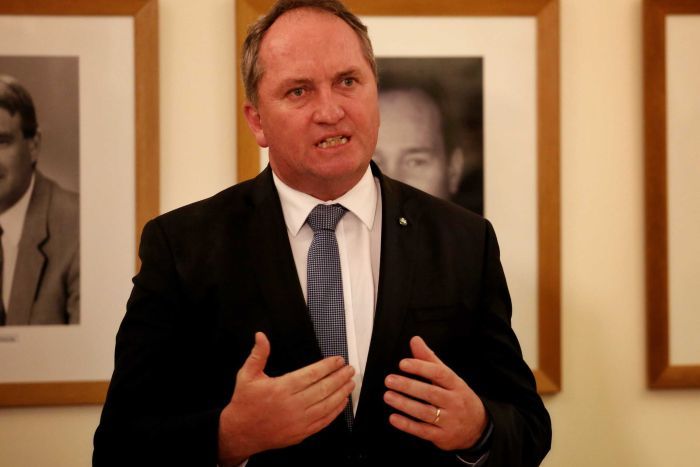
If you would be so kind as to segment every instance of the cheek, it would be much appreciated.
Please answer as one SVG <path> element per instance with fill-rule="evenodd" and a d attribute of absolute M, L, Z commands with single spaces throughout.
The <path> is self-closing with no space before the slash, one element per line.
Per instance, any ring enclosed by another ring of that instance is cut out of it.
<path fill-rule="evenodd" d="M 3 172 L 16 167 L 17 165 L 17 161 L 19 160 L 16 148 L 4 148 L 0 150 L 0 168 Z"/>

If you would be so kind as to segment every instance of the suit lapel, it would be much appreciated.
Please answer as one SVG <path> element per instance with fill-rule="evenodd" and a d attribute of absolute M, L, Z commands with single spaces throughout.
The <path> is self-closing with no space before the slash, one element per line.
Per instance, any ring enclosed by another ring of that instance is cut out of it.
<path fill-rule="evenodd" d="M 8 310 L 7 325 L 24 325 L 29 324 L 32 305 L 36 295 L 47 258 L 41 248 L 48 238 L 47 220 L 50 198 L 50 188 L 41 175 L 36 173 L 34 189 L 27 210 L 21 239 L 18 248 L 18 252 Z"/>
<path fill-rule="evenodd" d="M 315 336 L 301 288 L 290 245 L 280 201 L 272 179 L 271 169 L 269 167 L 256 178 L 256 186 L 253 197 L 254 209 L 248 236 L 257 281 L 260 285 L 270 314 L 270 338 L 272 346 L 271 362 L 280 361 L 280 371 L 286 372 L 295 370 L 322 358 Z"/>
<path fill-rule="evenodd" d="M 285 351 L 279 370 L 285 372 L 296 370 L 322 358 L 299 282 L 287 234 L 280 202 L 269 167 L 256 178 L 253 199 L 254 208 L 248 238 L 254 263 L 254 273 L 263 293 L 269 311 L 272 350 L 271 363 L 281 348 Z M 388 370 L 393 368 L 396 348 L 407 343 L 397 342 L 406 312 L 407 292 L 411 287 L 414 271 L 414 248 L 418 243 L 420 211 L 412 207 L 410 200 L 394 181 L 384 178 L 372 163 L 373 173 L 380 179 L 382 202 L 382 237 L 378 297 L 370 346 L 354 430 L 361 433 L 364 423 L 373 423 L 368 419 L 382 415 L 384 378 Z M 402 217 L 406 222 L 405 226 L 401 221 Z"/>
<path fill-rule="evenodd" d="M 418 240 L 420 212 L 412 207 L 410 200 L 391 179 L 385 179 L 372 163 L 373 173 L 380 178 L 382 195 L 382 235 L 378 297 L 370 346 L 356 419 L 356 429 L 361 429 L 365 417 L 382 414 L 381 410 L 377 403 L 381 404 L 381 396 L 384 391 L 384 380 L 388 370 L 393 370 L 395 350 L 399 346 L 407 343 L 397 342 L 406 313 L 406 306 L 414 272 L 414 262 L 413 257 Z"/>

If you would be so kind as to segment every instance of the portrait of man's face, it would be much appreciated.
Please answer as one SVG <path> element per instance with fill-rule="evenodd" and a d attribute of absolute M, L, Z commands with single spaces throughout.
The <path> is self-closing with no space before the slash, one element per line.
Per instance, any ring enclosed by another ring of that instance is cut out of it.
<path fill-rule="evenodd" d="M 440 198 L 447 199 L 457 191 L 464 161 L 461 151 L 457 148 L 448 154 L 442 128 L 442 116 L 438 107 L 432 98 L 424 92 L 415 89 L 396 89 L 380 93 L 379 102 L 382 121 L 374 159 L 385 174 Z"/>
<path fill-rule="evenodd" d="M 21 117 L 19 113 L 12 114 L 0 106 L 0 214 L 16 203 L 28 189 L 33 171 L 33 167 L 37 160 L 38 154 L 39 138 L 38 134 L 31 138 L 25 138 L 22 131 Z"/>
<path fill-rule="evenodd" d="M 442 199 L 452 201 L 482 215 L 483 211 L 483 64 L 480 57 L 428 58 L 392 58 L 382 57 L 377 59 L 379 75 L 379 104 L 381 120 L 376 148 L 373 158 L 384 174 Z"/>

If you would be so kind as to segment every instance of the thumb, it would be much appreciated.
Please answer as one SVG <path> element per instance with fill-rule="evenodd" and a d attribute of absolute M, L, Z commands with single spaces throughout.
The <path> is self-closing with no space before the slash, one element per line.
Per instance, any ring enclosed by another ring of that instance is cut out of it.
<path fill-rule="evenodd" d="M 435 353 L 429 348 L 423 339 L 419 336 L 414 336 L 410 341 L 410 347 L 414 358 L 421 360 L 437 363 L 442 363 Z"/>
<path fill-rule="evenodd" d="M 257 332 L 255 335 L 255 343 L 248 357 L 241 368 L 239 373 L 243 376 L 249 378 L 256 378 L 263 374 L 270 352 L 270 343 L 266 336 L 263 332 Z"/>

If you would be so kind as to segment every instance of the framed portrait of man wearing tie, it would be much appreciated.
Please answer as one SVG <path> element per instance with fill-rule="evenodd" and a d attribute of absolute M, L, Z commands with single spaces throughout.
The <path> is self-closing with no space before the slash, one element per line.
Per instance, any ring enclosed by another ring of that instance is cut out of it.
<path fill-rule="evenodd" d="M 2 299 L 0 309 L 0 406 L 100 403 L 104 398 L 113 362 L 109 342 L 116 331 L 136 261 L 136 238 L 144 222 L 158 212 L 158 93 L 157 52 L 157 2 L 146 0 L 126 3 L 116 1 L 98 2 L 81 1 L 57 4 L 51 1 L 3 2 L 0 6 L 0 226 L 2 230 Z"/>

